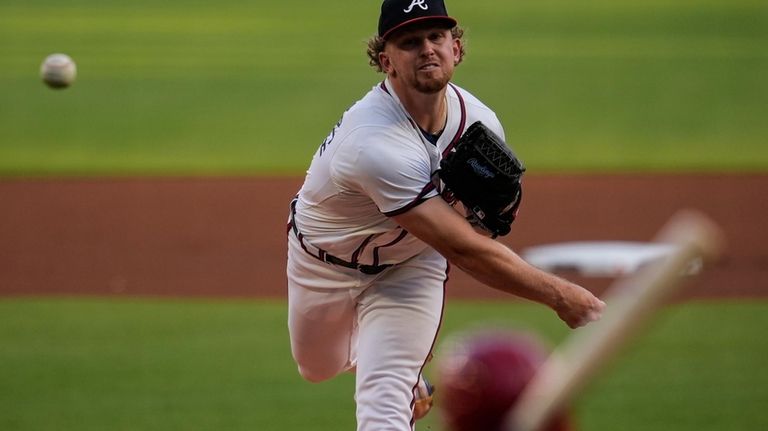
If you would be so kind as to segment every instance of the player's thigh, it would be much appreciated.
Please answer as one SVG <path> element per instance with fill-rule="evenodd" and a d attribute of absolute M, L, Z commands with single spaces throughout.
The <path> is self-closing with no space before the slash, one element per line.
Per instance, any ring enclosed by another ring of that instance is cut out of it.
<path fill-rule="evenodd" d="M 425 336 L 430 339 L 438 329 L 442 316 L 448 264 L 437 252 L 430 250 L 400 265 L 390 273 L 386 273 L 364 292 L 360 300 L 360 322 L 371 320 L 373 326 L 377 320 L 399 321 L 392 329 L 405 331 L 421 328 L 430 333 Z"/>
<path fill-rule="evenodd" d="M 303 250 L 291 250 L 290 244 L 287 274 L 288 278 L 288 323 L 292 353 L 302 375 L 309 380 L 316 381 L 328 379 L 349 367 L 353 356 L 353 342 L 357 328 L 356 297 L 359 291 L 357 275 L 336 271 L 334 267 L 323 262 L 307 260 Z"/>
<path fill-rule="evenodd" d="M 299 366 L 300 373 L 308 380 L 319 381 L 328 379 L 343 371 L 351 365 L 353 353 L 353 342 L 357 328 L 355 305 L 348 292 L 341 290 L 321 292 L 294 286 L 289 288 L 289 302 L 288 323 L 292 355 Z"/>

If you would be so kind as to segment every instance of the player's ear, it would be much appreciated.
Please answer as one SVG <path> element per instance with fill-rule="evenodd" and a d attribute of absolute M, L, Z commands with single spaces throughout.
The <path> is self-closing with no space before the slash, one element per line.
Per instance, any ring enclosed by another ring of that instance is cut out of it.
<path fill-rule="evenodd" d="M 391 69 L 391 62 L 389 58 L 386 53 L 382 52 L 378 54 L 379 63 L 381 66 L 382 71 L 386 73 L 389 73 Z"/>
<path fill-rule="evenodd" d="M 455 38 L 453 41 L 453 49 L 454 61 L 454 65 L 458 65 L 461 61 L 461 51 L 462 43 L 461 39 Z"/>

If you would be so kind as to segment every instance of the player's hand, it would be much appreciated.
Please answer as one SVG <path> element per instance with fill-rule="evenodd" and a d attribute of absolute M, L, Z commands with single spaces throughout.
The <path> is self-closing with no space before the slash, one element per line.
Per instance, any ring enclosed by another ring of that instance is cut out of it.
<path fill-rule="evenodd" d="M 582 287 L 566 281 L 567 285 L 562 291 L 562 296 L 560 301 L 554 308 L 559 317 L 571 328 L 577 328 L 585 325 L 591 322 L 599 320 L 606 305 L 604 302 Z"/>

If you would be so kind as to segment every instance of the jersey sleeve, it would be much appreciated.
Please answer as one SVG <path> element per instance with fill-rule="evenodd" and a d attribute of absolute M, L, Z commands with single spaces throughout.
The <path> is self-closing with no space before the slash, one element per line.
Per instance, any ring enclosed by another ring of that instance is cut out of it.
<path fill-rule="evenodd" d="M 501 123 L 498 118 L 494 115 L 493 114 L 491 121 L 489 121 L 488 127 L 492 130 L 500 137 L 506 142 L 506 137 L 504 129 Z"/>
<path fill-rule="evenodd" d="M 384 215 L 391 216 L 404 212 L 436 194 L 431 185 L 431 168 L 429 156 L 421 143 L 409 141 L 405 138 L 396 139 L 380 131 L 360 130 L 350 137 L 354 143 L 350 147 L 336 153 L 334 161 L 333 178 L 339 187 L 366 194 Z"/>

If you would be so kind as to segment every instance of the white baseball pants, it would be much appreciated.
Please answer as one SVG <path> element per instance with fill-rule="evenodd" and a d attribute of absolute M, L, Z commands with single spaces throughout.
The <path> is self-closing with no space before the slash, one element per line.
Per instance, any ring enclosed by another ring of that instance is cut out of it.
<path fill-rule="evenodd" d="M 356 368 L 357 431 L 405 431 L 413 429 L 413 391 L 418 383 L 423 368 L 431 353 L 441 323 L 448 266 L 447 261 L 432 248 L 406 262 L 392 267 L 374 276 L 320 261 L 302 250 L 293 233 L 289 233 L 287 276 L 289 308 L 288 319 L 292 353 L 301 375 L 309 381 L 318 382 L 331 378 L 342 372 Z"/>

